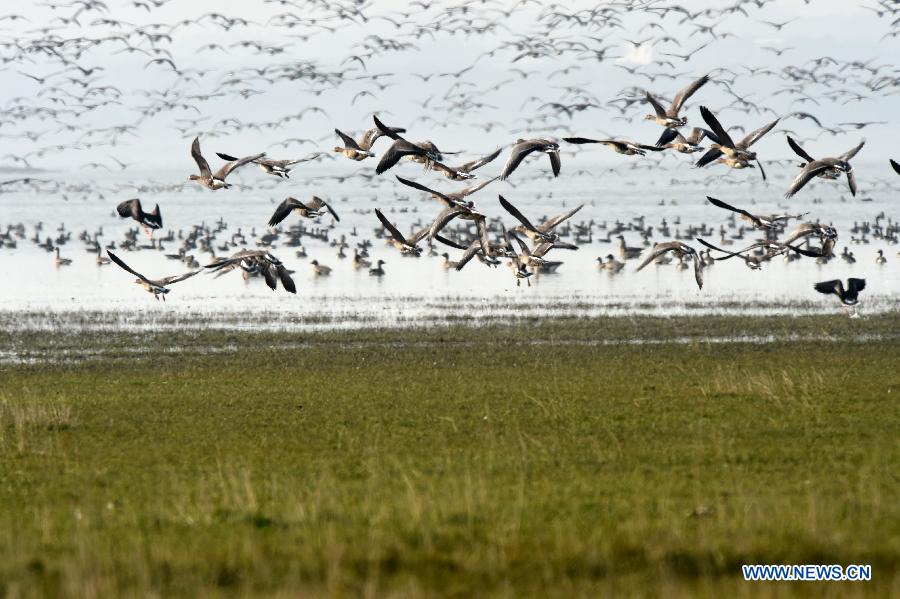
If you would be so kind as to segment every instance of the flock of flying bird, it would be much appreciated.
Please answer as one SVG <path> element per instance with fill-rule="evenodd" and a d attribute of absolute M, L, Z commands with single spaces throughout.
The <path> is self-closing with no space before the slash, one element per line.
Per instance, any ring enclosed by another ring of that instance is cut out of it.
<path fill-rule="evenodd" d="M 372 113 L 372 126 L 358 138 L 334 128 L 339 144 L 329 153 L 317 151 L 301 159 L 275 159 L 258 152 L 241 157 L 217 151 L 224 164 L 214 172 L 201 152 L 199 134 L 189 148 L 198 170 L 189 180 L 213 192 L 230 189 L 229 175 L 253 163 L 267 175 L 287 180 L 299 164 L 338 155 L 357 162 L 373 159 L 375 176 L 384 176 L 402 161 L 413 161 L 453 182 L 466 182 L 467 187 L 451 192 L 397 174 L 396 181 L 439 202 L 442 208 L 420 229 L 405 235 L 379 207 L 371 212 L 373 223 L 403 256 L 419 256 L 436 242 L 447 247 L 444 267 L 462 269 L 474 258 L 493 267 L 506 260 L 519 286 L 537 272 L 552 272 L 561 262 L 547 259 L 552 250 L 576 250 L 580 245 L 566 240 L 567 234 L 583 232 L 584 225 L 569 222 L 582 205 L 541 221 L 523 212 L 500 193 L 498 203 L 515 221 L 509 225 L 490 218 L 471 198 L 493 182 L 514 180 L 521 169 L 533 169 L 531 157 L 546 153 L 553 178 L 563 173 L 561 146 L 603 145 L 624 156 L 645 156 L 649 153 L 699 154 L 694 166 L 722 165 L 732 169 L 757 169 L 765 182 L 764 160 L 751 148 L 785 119 L 812 120 L 834 136 L 878 123 L 844 123 L 828 129 L 807 111 L 779 115 L 746 134 L 741 123 L 726 128 L 715 110 L 699 105 L 701 126 L 688 126 L 687 102 L 709 84 L 728 90 L 745 114 L 759 115 L 775 111 L 734 94 L 732 88 L 739 74 L 727 69 L 718 69 L 690 82 L 667 102 L 639 85 L 623 91 L 611 104 L 621 113 L 615 119 L 628 120 L 625 110 L 645 104 L 650 109 L 644 118 L 662 128 L 656 143 L 642 143 L 607 135 L 589 137 L 545 135 L 514 140 L 501 169 L 492 177 L 473 183 L 505 151 L 502 147 L 464 163 L 453 162 L 432 140 L 412 141 L 406 133 L 426 118 L 391 127 L 382 122 L 386 111 Z M 20 64 L 35 54 L 60 60 L 64 72 L 31 77 L 63 108 L 38 109 L 16 98 L 2 118 L 14 124 L 38 116 L 60 119 L 68 110 L 77 116 L 118 102 L 120 91 L 97 85 L 94 78 L 104 67 L 86 68 L 79 64 L 82 54 L 107 43 L 123 43 L 122 52 L 147 54 L 145 69 L 170 68 L 179 82 L 193 82 L 203 75 L 180 67 L 164 46 L 176 29 L 203 23 L 226 30 L 251 26 L 246 20 L 210 12 L 196 21 L 164 27 L 141 27 L 116 39 L 62 39 L 47 28 L 39 42 L 0 44 L 13 53 L 2 61 Z M 674 258 L 679 268 L 693 267 L 697 287 L 703 288 L 705 269 L 720 260 L 740 259 L 755 270 L 774 258 L 830 260 L 839 236 L 835 228 L 800 214 L 757 214 L 709 196 L 707 202 L 743 219 L 761 238 L 735 252 L 705 235 L 657 242 L 650 249 L 630 247 L 619 236 L 621 260 L 642 260 L 636 270 Z M 391 21 L 399 33 L 392 39 L 368 35 L 343 62 L 352 65 L 340 72 L 327 72 L 314 62 L 286 63 L 255 74 L 237 72 L 212 95 L 187 96 L 177 91 L 147 95 L 151 105 L 142 107 L 142 121 L 166 110 L 186 110 L 215 96 L 257 77 L 269 81 L 301 79 L 324 87 L 349 78 L 371 82 L 382 92 L 390 75 L 368 74 L 367 64 L 385 53 L 410 50 L 414 40 L 446 30 L 455 22 L 468 37 L 498 31 L 503 25 L 487 16 L 500 1 L 487 0 L 477 9 L 463 4 L 447 7 L 445 17 L 407 35 L 415 23 L 413 9 Z M 510 13 L 533 4 L 541 8 L 538 21 L 550 32 L 559 28 L 626 29 L 620 22 L 626 12 L 636 8 L 660 16 L 678 15 L 710 40 L 689 54 L 661 53 L 685 63 L 715 40 L 727 38 L 717 23 L 701 24 L 699 18 L 729 18 L 770 3 L 759 0 L 696 12 L 660 1 L 625 2 L 591 10 L 572 10 L 523 0 L 513 4 Z M 165 298 L 170 286 L 206 270 L 217 275 L 237 270 L 248 276 L 261 276 L 270 287 L 296 292 L 291 270 L 263 243 L 259 249 L 243 249 L 177 276 L 152 279 L 134 270 L 109 246 L 108 257 L 157 298 Z M 787 130 L 786 144 L 803 162 L 783 195 L 790 199 L 812 181 L 845 178 L 850 195 L 857 195 L 857 181 L 851 162 L 864 147 L 864 139 L 843 153 L 813 159 L 796 133 Z M 802 91 L 804 81 L 830 86 L 842 79 L 820 69 L 838 65 L 844 84 L 850 80 L 843 69 L 872 75 L 863 85 L 873 93 L 900 87 L 900 76 L 884 74 L 882 67 L 860 62 L 841 62 L 825 57 L 809 68 L 787 67 L 782 73 L 791 83 L 785 89 L 801 103 L 819 103 Z M 575 72 L 589 60 L 603 62 L 610 48 L 597 48 L 548 35 L 545 42 L 511 33 L 513 40 L 486 54 L 515 50 L 511 65 L 554 55 L 570 58 Z M 367 23 L 366 2 L 315 2 L 314 7 L 330 16 L 306 19 L 287 11 L 266 23 L 266 27 L 335 32 L 345 23 Z M 583 89 L 567 86 L 561 102 L 543 102 L 538 116 L 522 119 L 526 130 L 557 132 L 564 126 L 557 119 L 603 105 Z M 479 110 L 478 91 L 464 92 L 461 79 L 472 67 L 420 76 L 425 85 L 435 76 L 457 81 L 443 99 L 448 122 Z M 315 196 L 307 201 L 289 197 L 279 204 L 267 225 L 277 228 L 292 215 L 316 221 L 325 215 L 340 220 L 330 202 Z M 138 198 L 119 203 L 117 214 L 136 221 L 149 232 L 163 228 L 159 205 L 147 212 Z M 818 283 L 815 290 L 836 294 L 845 305 L 855 305 L 865 281 L 852 278 L 845 287 L 839 280 Z M 100 0 L 73 0 L 70 4 L 50 3 L 50 7 L 77 11 L 62 21 L 67 27 L 84 15 L 108 10 Z M 354 266 L 368 268 L 373 276 L 384 275 L 383 260 L 370 264 L 365 243 L 354 249 Z M 111 143 L 136 134 L 136 126 L 122 125 L 95 133 Z M 73 102 L 65 85 L 44 86 L 73 71 L 72 84 L 90 91 Z M 257 130 L 278 128 L 310 111 L 325 113 L 323 108 L 311 105 L 294 117 L 254 125 Z M 215 124 L 209 137 L 249 127 L 234 118 Z M 246 41 L 259 55 L 276 57 L 287 48 Z M 900 10 L 885 0 L 872 9 L 880 18 L 900 15 Z M 889 221 L 878 233 L 885 240 L 897 239 L 900 228 Z M 660 35 L 639 41 L 627 40 L 637 49 L 648 43 L 679 43 Z M 22 164 L 51 150 L 44 147 L 32 153 L 6 156 Z M 188 243 L 209 245 L 210 231 L 195 230 Z M 165 5 L 167 0 L 133 1 L 148 13 Z M 184 120 L 182 132 L 203 128 L 203 116 Z M 610 255 L 598 265 L 612 273 L 624 264 Z M 303 234 L 318 234 L 301 226 L 290 233 L 293 246 Z M 664 76 L 675 79 L 675 63 L 663 61 Z M 235 93 L 246 99 L 264 92 L 245 87 Z M 101 24 L 119 28 L 128 25 L 104 16 Z M 844 88 L 835 98 L 862 102 Z M 789 22 L 761 22 L 780 32 Z M 772 76 L 761 69 L 748 69 L 748 76 Z M 329 268 L 313 260 L 317 274 L 327 274 Z M 441 3 L 417 2 L 424 12 Z M 283 7 L 303 8 L 288 0 L 277 0 Z M 375 93 L 365 90 L 353 97 L 352 102 Z M 890 159 L 890 167 L 900 175 L 900 164 Z M 482 123 L 486 133 L 501 124 Z M 457 260 L 449 260 L 453 249 L 462 252 Z M 134 35 L 147 46 L 132 45 Z M 58 264 L 66 264 L 56 247 Z M 618 65 L 634 75 L 647 75 Z M 801 221 L 788 231 L 790 220 Z M 532 75 L 521 69 L 522 80 Z M 0 19 L 16 21 L 15 14 Z"/>

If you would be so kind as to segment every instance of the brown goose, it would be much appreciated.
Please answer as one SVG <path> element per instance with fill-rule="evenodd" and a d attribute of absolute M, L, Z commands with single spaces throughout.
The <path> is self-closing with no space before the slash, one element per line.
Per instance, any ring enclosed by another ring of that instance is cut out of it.
<path fill-rule="evenodd" d="M 756 161 L 764 180 L 766 180 L 765 172 L 757 157 L 756 152 L 750 151 L 749 148 L 771 130 L 780 121 L 780 118 L 751 132 L 739 141 L 735 143 L 713 113 L 704 106 L 700 106 L 702 116 L 711 129 L 711 134 L 707 131 L 707 136 L 715 142 L 710 145 L 706 153 L 697 161 L 696 166 L 703 167 L 719 159 L 724 154 L 726 159 L 722 162 L 733 168 L 747 168 L 752 161 Z"/>
<path fill-rule="evenodd" d="M 199 274 L 200 270 L 191 271 L 181 275 L 166 277 L 155 280 L 151 280 L 134 270 L 111 251 L 107 250 L 107 254 L 112 261 L 126 271 L 137 277 L 134 282 L 142 287 L 154 296 L 157 301 L 162 297 L 165 302 L 165 295 L 171 291 L 166 287 Z"/>
<path fill-rule="evenodd" d="M 288 178 L 293 165 L 314 160 L 322 156 L 322 152 L 315 152 L 305 157 L 298 159 L 287 159 L 283 160 L 265 159 L 262 158 L 252 161 L 259 166 L 261 170 L 267 174 L 283 178 Z M 231 162 L 235 162 L 241 159 L 226 154 L 217 152 L 217 156 L 222 159 Z"/>
<path fill-rule="evenodd" d="M 279 279 L 285 290 L 291 293 L 296 293 L 296 285 L 290 276 L 291 272 L 285 267 L 281 261 L 268 251 L 261 250 L 242 250 L 229 257 L 217 259 L 203 267 L 215 272 L 223 273 L 239 268 L 247 274 L 258 274 L 263 276 L 266 283 L 272 290 L 276 290 Z"/>
<path fill-rule="evenodd" d="M 140 223 L 149 236 L 152 236 L 152 231 L 162 228 L 162 219 L 158 203 L 152 212 L 144 212 L 140 200 L 136 198 L 134 199 L 126 200 L 118 204 L 116 210 L 120 217 L 125 218 L 130 218 Z"/>
<path fill-rule="evenodd" d="M 500 147 L 492 153 L 483 157 L 466 163 L 457 167 L 450 167 L 439 162 L 435 162 L 432 166 L 433 170 L 438 171 L 446 177 L 451 180 L 457 181 L 471 179 L 477 177 L 471 172 L 491 162 L 498 157 L 501 152 Z"/>
<path fill-rule="evenodd" d="M 348 135 L 335 128 L 334 131 L 341 139 L 344 145 L 334 147 L 334 152 L 342 154 L 351 160 L 360 161 L 376 155 L 370 150 L 377 140 L 384 135 L 381 129 L 375 127 L 364 132 L 363 136 L 359 142 L 358 142 Z M 405 133 L 406 129 L 398 127 L 390 127 L 389 129 L 395 133 Z"/>
<path fill-rule="evenodd" d="M 699 289 L 702 289 L 703 283 L 702 263 L 697 252 L 691 247 L 679 241 L 669 241 L 671 242 L 656 243 L 646 258 L 635 271 L 640 271 L 651 262 L 668 252 L 672 252 L 676 258 L 688 258 L 692 259 L 694 268 L 695 279 Z"/>
<path fill-rule="evenodd" d="M 549 155 L 551 167 L 554 177 L 559 175 L 561 168 L 561 163 L 558 143 L 544 139 L 518 139 L 513 147 L 510 155 L 500 175 L 500 180 L 506 180 L 516 169 L 527 155 L 536 152 L 543 152 Z"/>
<path fill-rule="evenodd" d="M 788 142 L 791 148 L 802 158 L 808 162 L 801 164 L 802 169 L 790 185 L 784 197 L 792 197 L 810 181 L 816 177 L 827 179 L 837 179 L 842 173 L 846 174 L 849 189 L 852 196 L 856 195 L 857 187 L 855 176 L 849 161 L 860 151 L 865 144 L 865 140 L 861 141 L 857 146 L 837 157 L 831 157 L 815 160 L 794 140 L 788 135 Z"/>
<path fill-rule="evenodd" d="M 204 157 L 202 156 L 200 148 L 199 137 L 195 137 L 191 147 L 191 154 L 197 164 L 200 171 L 200 175 L 193 174 L 188 177 L 188 180 L 194 181 L 211 190 L 217 190 L 230 187 L 232 186 L 224 181 L 228 175 L 238 168 L 265 156 L 265 153 L 245 157 L 235 161 L 228 162 L 217 171 L 213 173 Z"/>
<path fill-rule="evenodd" d="M 429 228 L 427 227 L 422 229 L 409 238 L 407 238 L 388 220 L 378 208 L 375 208 L 376 215 L 384 227 L 390 233 L 392 243 L 404 254 L 419 257 L 423 249 L 417 245 L 428 234 Z"/>
<path fill-rule="evenodd" d="M 460 218 L 464 220 L 483 221 L 486 216 L 477 210 L 473 201 L 464 199 L 489 185 L 498 178 L 497 177 L 487 180 L 481 183 L 464 189 L 458 192 L 446 193 L 439 192 L 419 183 L 397 176 L 397 180 L 405 185 L 431 194 L 433 198 L 439 200 L 445 207 L 432 224 L 429 230 L 429 236 L 433 237 L 444 227 L 455 218 Z"/>
<path fill-rule="evenodd" d="M 792 219 L 800 219 L 809 212 L 795 215 L 786 214 L 776 215 L 755 215 L 745 210 L 737 208 L 713 197 L 707 196 L 707 200 L 715 206 L 740 214 L 742 219 L 751 224 L 754 228 L 762 230 L 777 228 L 782 221 L 786 222 Z"/>
<path fill-rule="evenodd" d="M 341 221 L 336 213 L 326 201 L 314 195 L 312 199 L 304 203 L 292 197 L 286 198 L 276 209 L 269 221 L 268 226 L 273 227 L 279 224 L 293 212 L 304 218 L 317 218 L 327 212 L 331 214 L 336 221 Z"/>
<path fill-rule="evenodd" d="M 588 144 L 597 143 L 611 148 L 617 153 L 631 156 L 635 155 L 644 156 L 647 150 L 657 152 L 664 150 L 662 147 L 637 143 L 631 141 L 615 139 L 605 139 L 599 140 L 581 137 L 570 137 L 568 138 L 563 138 L 565 142 L 576 144 Z"/>
<path fill-rule="evenodd" d="M 709 75 L 704 75 L 691 83 L 676 94 L 671 104 L 668 109 L 664 108 L 662 104 L 652 95 L 648 92 L 646 92 L 645 98 L 653 107 L 655 114 L 649 114 L 645 116 L 645 120 L 652 120 L 663 127 L 670 128 L 677 128 L 683 126 L 687 123 L 687 117 L 679 117 L 678 114 L 686 100 L 690 98 L 693 94 L 709 81 Z"/>

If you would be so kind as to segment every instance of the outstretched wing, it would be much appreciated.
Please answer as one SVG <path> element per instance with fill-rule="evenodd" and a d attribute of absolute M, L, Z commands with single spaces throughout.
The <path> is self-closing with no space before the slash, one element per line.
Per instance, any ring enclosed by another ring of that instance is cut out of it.
<path fill-rule="evenodd" d="M 265 153 L 260 153 L 255 155 L 244 157 L 234 161 L 229 162 L 224 165 L 215 173 L 214 177 L 218 179 L 223 180 L 233 171 L 247 164 L 260 159 L 265 156 Z"/>
<path fill-rule="evenodd" d="M 665 109 L 657 99 L 652 95 L 646 91 L 645 96 L 646 101 L 651 104 L 655 112 L 657 117 L 662 118 L 666 118 L 667 114 Z"/>
<path fill-rule="evenodd" d="M 135 198 L 135 199 L 126 200 L 118 204 L 116 210 L 120 217 L 125 218 L 132 218 L 136 220 L 140 220 L 141 205 L 140 200 Z"/>
<path fill-rule="evenodd" d="M 848 278 L 848 291 L 853 294 L 855 294 L 865 289 L 866 283 L 865 279 L 853 278 Z"/>
<path fill-rule="evenodd" d="M 736 146 L 743 149 L 749 148 L 766 134 L 779 122 L 780 118 L 768 124 L 761 127 L 745 136 Z"/>
<path fill-rule="evenodd" d="M 795 178 L 790 185 L 785 195 L 786 198 L 790 198 L 806 185 L 807 183 L 819 174 L 831 168 L 831 164 L 820 161 L 813 161 L 805 166 Z"/>
<path fill-rule="evenodd" d="M 677 117 L 685 101 L 690 98 L 693 94 L 709 81 L 709 75 L 704 75 L 693 82 L 677 93 L 673 100 L 672 104 L 667 113 L 661 116 Z"/>
<path fill-rule="evenodd" d="M 353 138 L 347 135 L 336 128 L 335 127 L 334 131 L 341 139 L 344 147 L 356 150 L 361 150 L 360 146 L 357 143 Z"/>
<path fill-rule="evenodd" d="M 819 292 L 825 294 L 835 294 L 842 297 L 844 293 L 843 283 L 839 280 L 828 280 L 830 281 L 821 282 L 814 284 L 814 289 Z"/>
<path fill-rule="evenodd" d="M 158 282 L 165 286 L 172 284 L 185 280 L 197 274 L 203 270 L 201 269 L 188 272 L 181 275 L 176 275 L 163 278 Z"/>
<path fill-rule="evenodd" d="M 460 166 L 456 170 L 468 173 L 481 167 L 491 162 L 497 158 L 503 149 L 499 148 L 488 155 L 478 159 L 471 161 Z"/>
<path fill-rule="evenodd" d="M 719 144 L 728 147 L 734 147 L 734 142 L 722 126 L 715 115 L 705 106 L 701 106 L 700 109 L 701 115 L 704 120 L 712 130 Z"/>
<path fill-rule="evenodd" d="M 538 146 L 534 143 L 522 142 L 513 146 L 511 153 L 500 175 L 500 179 L 504 180 L 516 170 L 516 169 L 527 155 L 535 150 Z"/>
<path fill-rule="evenodd" d="M 153 285 L 151 281 L 141 274 L 134 270 L 129 266 L 110 250 L 107 250 L 107 254 L 111 260 L 123 269 L 128 272 L 135 276 L 144 282 L 148 284 Z"/>
<path fill-rule="evenodd" d="M 383 225 L 395 240 L 404 245 L 411 245 L 395 226 L 384 216 L 378 208 L 375 208 L 376 215 Z"/>
<path fill-rule="evenodd" d="M 712 204 L 717 207 L 735 212 L 745 216 L 755 221 L 756 217 L 750 213 L 742 209 L 737 208 L 717 199 L 707 195 L 707 200 Z"/>
<path fill-rule="evenodd" d="M 523 214 L 513 205 L 501 195 L 499 195 L 499 199 L 501 206 L 522 224 L 527 229 L 533 232 L 540 233 L 535 226 L 531 223 L 527 217 Z"/>
<path fill-rule="evenodd" d="M 295 208 L 304 207 L 303 203 L 292 197 L 288 197 L 282 202 L 278 206 L 269 221 L 268 226 L 273 227 L 282 222 Z"/>
<path fill-rule="evenodd" d="M 317 211 L 324 207 L 333 217 L 336 221 L 340 221 L 340 219 L 336 213 L 328 203 L 324 200 L 318 196 L 314 196 L 306 205 L 307 207 Z"/>
<path fill-rule="evenodd" d="M 427 187 L 419 183 L 397 176 L 396 175 L 397 180 L 403 184 L 418 190 L 426 192 L 438 197 L 446 202 L 453 203 L 449 197 L 442 193 Z"/>
<path fill-rule="evenodd" d="M 569 219 L 582 208 L 583 208 L 584 204 L 582 204 L 568 211 L 551 218 L 538 226 L 539 230 L 545 233 L 550 231 L 561 223 Z"/>
<path fill-rule="evenodd" d="M 807 161 L 807 163 L 815 161 L 792 137 L 788 135 L 787 140 L 788 144 L 795 153 L 800 157 Z"/>
<path fill-rule="evenodd" d="M 897 174 L 900 175 L 900 163 L 892 159 L 888 159 L 892 167 Z"/>
<path fill-rule="evenodd" d="M 199 136 L 194 138 L 191 148 L 191 154 L 197 164 L 202 177 L 211 177 L 211 171 L 208 163 L 202 155 L 200 149 Z"/>
<path fill-rule="evenodd" d="M 864 138 L 857 146 L 843 154 L 839 158 L 844 161 L 848 161 L 852 159 L 862 148 L 865 145 L 866 141 Z"/>

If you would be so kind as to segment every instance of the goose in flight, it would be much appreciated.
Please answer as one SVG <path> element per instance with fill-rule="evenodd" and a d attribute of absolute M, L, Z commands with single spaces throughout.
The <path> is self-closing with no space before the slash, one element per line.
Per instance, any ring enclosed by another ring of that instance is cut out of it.
<path fill-rule="evenodd" d="M 790 198 L 806 185 L 810 181 L 816 177 L 835 180 L 843 173 L 846 173 L 847 183 L 852 196 L 856 195 L 857 187 L 855 176 L 849 161 L 860 151 L 865 144 L 863 139 L 858 145 L 837 157 L 831 157 L 815 160 L 794 140 L 788 135 L 789 146 L 802 158 L 808 162 L 801 164 L 802 169 L 790 185 L 784 197 Z"/>
<path fill-rule="evenodd" d="M 625 140 L 615 139 L 605 139 L 599 140 L 581 137 L 569 137 L 563 138 L 565 142 L 576 144 L 588 144 L 595 143 L 604 145 L 611 148 L 617 153 L 630 156 L 637 155 L 642 156 L 646 155 L 646 151 L 660 152 L 665 148 Z"/>
<path fill-rule="evenodd" d="M 291 293 L 296 293 L 296 286 L 288 270 L 281 261 L 268 251 L 261 250 L 242 250 L 229 257 L 217 259 L 204 267 L 214 272 L 224 273 L 238 268 L 242 269 L 245 273 L 262 275 L 270 289 L 275 290 L 279 280 L 285 290 Z"/>
<path fill-rule="evenodd" d="M 471 172 L 495 160 L 503 150 L 499 148 L 490 154 L 483 157 L 466 163 L 457 167 L 451 167 L 435 161 L 432 168 L 451 180 L 458 181 L 472 179 L 477 176 Z"/>
<path fill-rule="evenodd" d="M 688 118 L 685 116 L 680 118 L 678 115 L 685 101 L 689 98 L 705 84 L 709 81 L 709 75 L 704 75 L 691 83 L 677 93 L 668 109 L 667 109 L 652 95 L 648 92 L 645 93 L 645 100 L 650 103 L 654 110 L 655 114 L 649 114 L 645 116 L 645 120 L 652 120 L 658 124 L 669 129 L 674 129 L 686 125 Z"/>
<path fill-rule="evenodd" d="M 836 296 L 844 307 L 855 307 L 859 302 L 859 293 L 865 289 L 866 283 L 865 279 L 853 278 L 848 278 L 846 288 L 840 279 L 832 280 L 821 282 L 814 284 L 814 289 L 819 292 L 828 295 L 832 294 Z"/>
<path fill-rule="evenodd" d="M 283 178 L 288 178 L 293 165 L 314 160 L 323 154 L 320 152 L 315 152 L 303 158 L 279 160 L 261 158 L 251 161 L 259 166 L 261 170 L 267 174 Z M 222 159 L 231 162 L 239 161 L 240 159 L 224 153 L 217 153 L 217 156 Z"/>
<path fill-rule="evenodd" d="M 679 241 L 668 241 L 670 242 L 655 243 L 648 255 L 636 270 L 636 272 L 641 270 L 651 262 L 668 252 L 672 252 L 675 257 L 680 259 L 685 258 L 690 258 L 693 262 L 695 279 L 699 289 L 703 288 L 703 274 L 702 270 L 703 266 L 698 253 L 690 246 Z"/>
<path fill-rule="evenodd" d="M 397 132 L 383 124 L 377 117 L 373 116 L 376 126 L 382 134 L 395 140 L 384 154 L 376 167 L 376 174 L 382 174 L 397 164 L 401 158 L 407 157 L 426 163 L 426 168 L 435 162 L 442 160 L 443 156 L 434 144 L 430 142 L 414 143 L 400 136 Z"/>
<path fill-rule="evenodd" d="M 429 230 L 429 236 L 433 237 L 450 222 L 457 217 L 465 220 L 484 221 L 485 215 L 477 210 L 473 201 L 465 198 L 482 189 L 497 179 L 497 176 L 481 183 L 464 189 L 458 192 L 446 193 L 439 192 L 419 183 L 397 176 L 397 180 L 401 183 L 412 188 L 429 193 L 436 199 L 446 206 L 432 224 Z"/>
<path fill-rule="evenodd" d="M 191 147 L 191 154 L 197 164 L 200 171 L 200 175 L 193 174 L 188 177 L 188 180 L 195 181 L 201 185 L 211 190 L 217 190 L 231 187 L 231 185 L 225 182 L 226 177 L 235 170 L 240 167 L 264 157 L 265 153 L 245 157 L 238 160 L 228 162 L 213 174 L 206 160 L 202 155 L 200 148 L 199 137 L 195 137 Z"/>
<path fill-rule="evenodd" d="M 337 221 L 341 221 L 336 213 L 326 201 L 314 195 L 312 199 L 304 203 L 292 197 L 286 198 L 276 209 L 269 221 L 268 226 L 273 227 L 279 224 L 293 212 L 304 218 L 314 219 L 322 215 L 327 211 Z"/>
<path fill-rule="evenodd" d="M 170 292 L 168 286 L 187 279 L 199 273 L 201 270 L 196 270 L 180 275 L 165 277 L 161 279 L 151 280 L 136 271 L 129 266 L 110 250 L 107 250 L 107 254 L 112 261 L 126 271 L 137 277 L 135 283 L 142 286 L 145 290 L 154 295 L 157 302 L 161 297 L 165 302 L 165 295 Z"/>
<path fill-rule="evenodd" d="M 521 285 L 521 280 L 525 279 L 529 287 L 531 286 L 530 277 L 534 274 L 527 269 L 526 263 L 522 261 L 518 253 L 514 251 L 512 245 L 508 232 L 504 227 L 502 232 L 506 247 L 508 248 L 507 252 L 507 256 L 510 260 L 509 265 L 513 272 L 516 278 L 517 287 Z"/>
<path fill-rule="evenodd" d="M 778 119 L 751 132 L 739 141 L 735 143 L 713 113 L 706 106 L 701 106 L 700 110 L 703 118 L 710 127 L 712 135 L 706 134 L 716 143 L 712 143 L 707 151 L 696 163 L 696 167 L 703 167 L 715 161 L 723 162 L 732 168 L 742 168 L 753 167 L 750 163 L 755 160 L 765 181 L 766 175 L 761 163 L 758 159 L 756 152 L 750 151 L 749 148 L 771 130 L 781 120 Z M 724 153 L 725 158 L 720 160 Z"/>
<path fill-rule="evenodd" d="M 376 127 L 365 131 L 360 141 L 358 142 L 348 135 L 335 128 L 334 131 L 342 140 L 344 146 L 334 146 L 334 152 L 342 154 L 351 160 L 360 161 L 376 155 L 370 150 L 377 139 L 385 135 L 380 128 Z M 390 131 L 397 133 L 405 133 L 407 129 L 399 127 L 389 127 Z"/>
<path fill-rule="evenodd" d="M 526 156 L 534 152 L 543 152 L 549 155 L 551 167 L 554 177 L 559 175 L 561 167 L 561 163 L 558 143 L 544 139 L 517 139 L 509 157 L 500 175 L 500 180 L 506 180 L 516 169 L 521 163 Z"/>
<path fill-rule="evenodd" d="M 421 255 L 423 249 L 417 245 L 428 234 L 429 228 L 427 227 L 422 229 L 409 238 L 405 237 L 383 214 L 378 208 L 375 208 L 376 215 L 384 227 L 391 234 L 392 242 L 403 254 L 411 255 L 417 257 Z"/>
<path fill-rule="evenodd" d="M 521 223 L 514 231 L 523 233 L 533 240 L 539 240 L 553 244 L 559 240 L 559 235 L 553 231 L 554 228 L 578 212 L 583 206 L 583 204 L 579 206 L 546 221 L 537 227 L 533 225 L 529 219 L 510 202 L 500 195 L 499 200 L 502 207 Z"/>
<path fill-rule="evenodd" d="M 116 210 L 120 217 L 125 218 L 130 218 L 138 222 L 144 229 L 148 235 L 152 237 L 152 231 L 162 228 L 162 219 L 158 203 L 152 212 L 144 212 L 140 200 L 136 198 L 134 199 L 126 200 L 118 204 Z"/>
<path fill-rule="evenodd" d="M 661 136 L 656 145 L 663 148 L 675 150 L 677 152 L 685 154 L 690 154 L 704 150 L 703 146 L 698 145 L 707 135 L 707 130 L 698 127 L 694 127 L 686 138 L 681 132 L 676 129 L 666 129 Z"/>
<path fill-rule="evenodd" d="M 742 219 L 751 224 L 754 228 L 762 230 L 777 228 L 782 221 L 786 222 L 792 219 L 800 219 L 809 212 L 795 215 L 786 214 L 766 215 L 755 215 L 745 210 L 730 205 L 713 197 L 707 196 L 707 199 L 712 205 L 740 214 Z"/>

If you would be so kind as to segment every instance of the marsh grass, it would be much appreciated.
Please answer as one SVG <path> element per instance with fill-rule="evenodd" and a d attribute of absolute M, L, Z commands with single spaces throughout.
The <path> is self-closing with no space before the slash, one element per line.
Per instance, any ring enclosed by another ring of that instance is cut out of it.
<path fill-rule="evenodd" d="M 890 595 L 899 583 L 900 511 L 898 504 L 898 339 L 890 335 L 860 343 L 859 335 L 890 332 L 891 319 L 878 321 L 800 320 L 785 325 L 765 320 L 611 319 L 429 329 L 286 334 L 210 331 L 140 337 L 140 352 L 117 356 L 117 348 L 134 347 L 136 337 L 127 333 L 38 339 L 41 352 L 65 348 L 98 350 L 70 364 L 5 365 L 0 373 L 0 539 L 0 592 L 10 596 L 233 595 L 302 596 L 707 596 L 842 593 Z M 741 563 L 871 563 L 875 578 L 870 584 L 751 585 L 740 580 Z M 701 335 L 788 335 L 820 330 L 834 341 L 705 344 Z M 636 334 L 664 341 L 653 345 L 618 345 Z M 21 352 L 34 347 L 26 334 L 14 339 Z"/>

